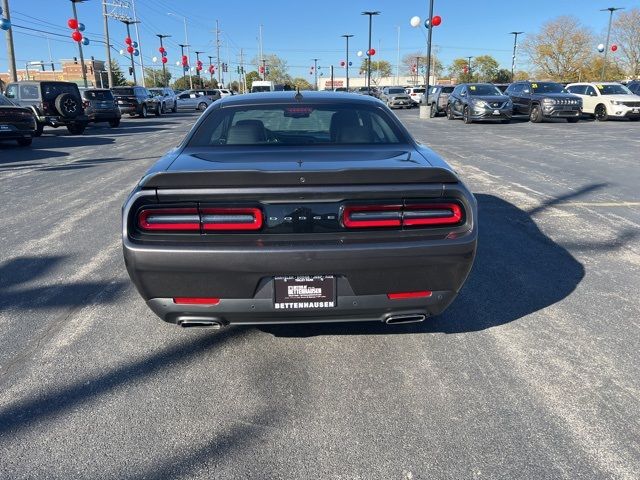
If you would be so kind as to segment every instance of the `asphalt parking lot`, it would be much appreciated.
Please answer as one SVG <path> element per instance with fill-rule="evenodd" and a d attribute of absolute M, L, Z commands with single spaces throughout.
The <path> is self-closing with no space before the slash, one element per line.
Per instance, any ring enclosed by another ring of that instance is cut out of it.
<path fill-rule="evenodd" d="M 359 324 L 183 330 L 160 321 L 148 309 L 129 282 L 122 260 L 120 241 L 120 206 L 139 177 L 160 155 L 179 142 L 199 114 L 184 113 L 149 119 L 124 119 L 121 128 L 91 127 L 80 138 L 50 129 L 28 149 L 0 144 L 0 327 L 0 478 L 157 478 L 366 479 L 503 478 L 552 479 L 599 478 L 636 479 L 640 470 L 640 247 L 640 124 L 631 122 L 471 124 L 439 118 L 421 121 L 416 110 L 396 112 L 412 133 L 455 166 L 479 200 L 480 246 L 472 274 L 456 302 L 440 317 L 412 325 Z"/>

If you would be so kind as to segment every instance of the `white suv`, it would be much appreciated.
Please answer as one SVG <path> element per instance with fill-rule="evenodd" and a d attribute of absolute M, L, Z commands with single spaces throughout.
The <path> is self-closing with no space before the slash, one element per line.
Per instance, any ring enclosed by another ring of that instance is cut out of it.
<path fill-rule="evenodd" d="M 597 120 L 604 121 L 610 118 L 628 118 L 632 120 L 640 120 L 640 96 L 634 94 L 626 87 L 616 82 L 588 83 L 584 83 L 574 83 L 567 85 L 566 90 L 569 92 L 582 98 L 583 102 L 583 113 L 592 114 Z"/>
<path fill-rule="evenodd" d="M 217 89 L 220 94 L 220 97 L 223 98 L 227 96 L 233 95 L 233 93 L 231 90 L 227 89 L 219 89 L 221 88 Z"/>

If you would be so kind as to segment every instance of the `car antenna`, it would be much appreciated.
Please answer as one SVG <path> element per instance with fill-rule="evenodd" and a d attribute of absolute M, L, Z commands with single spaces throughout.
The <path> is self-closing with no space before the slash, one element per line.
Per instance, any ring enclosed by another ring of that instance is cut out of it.
<path fill-rule="evenodd" d="M 296 101 L 301 102 L 303 99 L 303 95 L 301 94 L 299 85 L 295 88 L 297 88 L 297 92 L 294 98 Z"/>

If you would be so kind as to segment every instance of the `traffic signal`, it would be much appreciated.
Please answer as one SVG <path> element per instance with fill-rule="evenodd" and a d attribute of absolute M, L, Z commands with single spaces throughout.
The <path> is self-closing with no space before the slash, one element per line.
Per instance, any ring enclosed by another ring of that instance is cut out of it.
<path fill-rule="evenodd" d="M 134 71 L 133 67 L 129 66 L 128 71 L 129 69 L 129 75 L 133 75 L 133 71 Z"/>

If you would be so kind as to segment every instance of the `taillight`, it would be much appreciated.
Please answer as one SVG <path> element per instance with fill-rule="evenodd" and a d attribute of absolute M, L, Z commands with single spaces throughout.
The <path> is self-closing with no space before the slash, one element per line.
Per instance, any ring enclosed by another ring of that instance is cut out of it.
<path fill-rule="evenodd" d="M 141 210 L 138 215 L 138 227 L 144 231 L 173 232 L 184 232 L 217 231 L 260 230 L 263 225 L 263 214 L 259 208 L 249 207 L 221 207 L 199 208 L 193 207 L 189 208 L 152 208 Z"/>
<path fill-rule="evenodd" d="M 173 303 L 180 305 L 215 305 L 219 304 L 220 300 L 219 298 L 209 297 L 178 297 L 173 299 Z"/>
<path fill-rule="evenodd" d="M 405 227 L 438 226 L 456 225 L 463 221 L 463 210 L 459 204 L 451 202 L 442 203 L 397 205 L 399 204 L 379 205 L 369 205 L 347 206 L 342 209 L 342 224 L 347 228 L 382 228 Z"/>
<path fill-rule="evenodd" d="M 263 216 L 261 210 L 257 208 L 237 208 L 205 208 L 201 209 L 203 228 L 206 231 L 245 230 L 258 230 L 262 227 L 263 221 Z"/>
<path fill-rule="evenodd" d="M 197 208 L 173 208 L 171 209 L 150 209 L 141 211 L 138 218 L 138 224 L 141 229 L 147 231 L 200 231 L 200 217 Z"/>
<path fill-rule="evenodd" d="M 432 293 L 431 291 L 428 291 L 423 291 L 404 292 L 390 293 L 387 294 L 388 299 L 395 300 L 407 299 L 418 298 L 426 298 L 431 297 Z"/>

